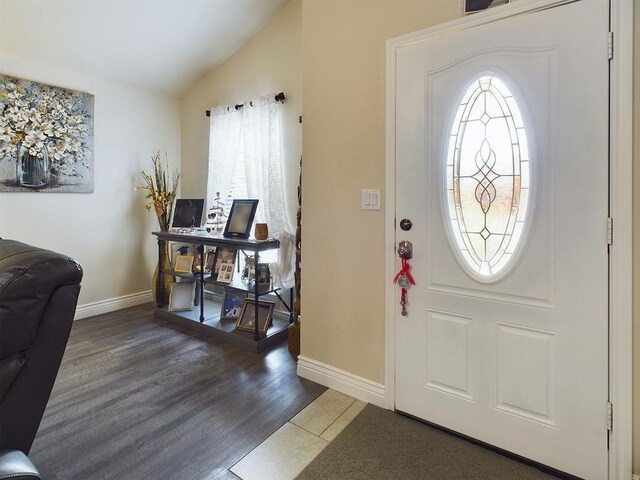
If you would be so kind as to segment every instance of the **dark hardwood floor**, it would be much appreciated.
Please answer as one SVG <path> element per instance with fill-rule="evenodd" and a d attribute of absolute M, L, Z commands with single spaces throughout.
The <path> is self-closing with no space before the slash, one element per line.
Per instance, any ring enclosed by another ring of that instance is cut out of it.
<path fill-rule="evenodd" d="M 296 376 L 294 363 L 285 344 L 265 354 L 254 354 L 153 317 L 150 304 L 75 322 L 60 371 L 30 456 L 46 480 L 144 480 L 206 480 L 235 478 L 225 470 L 244 456 L 323 392 L 324 387 Z"/>

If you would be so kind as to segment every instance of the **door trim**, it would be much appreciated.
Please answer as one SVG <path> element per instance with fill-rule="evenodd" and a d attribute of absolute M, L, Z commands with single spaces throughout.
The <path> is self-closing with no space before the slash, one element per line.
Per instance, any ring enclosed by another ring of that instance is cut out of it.
<path fill-rule="evenodd" d="M 610 215 L 615 221 L 615 238 L 610 253 L 609 310 L 610 314 L 609 363 L 609 395 L 615 410 L 614 430 L 610 433 L 609 480 L 630 480 L 632 475 L 632 290 L 632 253 L 633 217 L 632 207 L 633 123 L 633 0 L 611 0 L 611 29 L 614 33 L 614 57 L 611 62 L 610 99 Z M 443 35 L 447 35 L 521 14 L 547 9 L 580 0 L 521 0 L 396 38 L 387 41 L 386 135 L 385 256 L 385 408 L 395 410 L 395 286 L 391 281 L 396 272 L 395 231 L 395 159 L 395 66 L 396 53 L 399 49 L 417 42 Z"/>
<path fill-rule="evenodd" d="M 610 211 L 615 223 L 615 238 L 610 253 L 610 372 L 609 377 L 610 399 L 614 406 L 614 429 L 611 433 L 609 467 L 610 479 L 630 479 L 632 475 L 632 435 L 633 431 L 632 398 L 633 383 L 632 370 L 633 339 L 632 335 L 633 313 L 633 291 L 632 287 L 633 267 L 631 262 L 633 251 L 633 178 L 632 174 L 633 150 L 633 0 L 611 0 L 611 29 L 614 33 L 614 57 L 611 63 L 610 119 Z"/>

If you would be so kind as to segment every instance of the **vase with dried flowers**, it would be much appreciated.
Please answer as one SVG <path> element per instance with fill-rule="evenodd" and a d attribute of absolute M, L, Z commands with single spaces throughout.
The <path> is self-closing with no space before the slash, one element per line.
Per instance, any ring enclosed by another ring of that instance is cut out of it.
<path fill-rule="evenodd" d="M 144 184 L 134 186 L 136 190 L 146 190 L 145 198 L 148 202 L 145 206 L 147 211 L 154 211 L 157 217 L 160 231 L 168 231 L 180 176 L 180 172 L 174 170 L 170 178 L 167 153 L 163 162 L 159 153 L 154 151 L 152 155 L 153 173 L 149 174 L 141 170 L 141 175 L 144 180 Z M 160 279 L 163 283 L 163 297 L 160 302 L 158 298 L 159 282 L 159 267 L 161 263 L 163 272 L 171 269 L 167 242 L 161 242 L 159 264 L 155 269 L 152 281 L 152 290 L 154 298 L 157 304 L 165 305 L 169 295 L 172 282 L 172 277 L 165 275 Z"/>

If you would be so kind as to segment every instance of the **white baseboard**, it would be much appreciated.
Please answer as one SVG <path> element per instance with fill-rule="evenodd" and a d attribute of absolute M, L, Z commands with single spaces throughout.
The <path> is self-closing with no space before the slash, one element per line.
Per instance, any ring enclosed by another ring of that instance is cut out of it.
<path fill-rule="evenodd" d="M 114 298 L 99 301 L 78 306 L 75 315 L 74 320 L 77 320 L 118 310 L 143 304 L 148 303 L 153 301 L 151 291 L 147 291 L 141 292 Z"/>
<path fill-rule="evenodd" d="M 376 383 L 343 370 L 321 362 L 302 356 L 298 356 L 297 371 L 298 376 L 302 377 L 338 391 L 363 401 L 380 407 L 385 409 L 385 389 L 384 385 Z"/>
<path fill-rule="evenodd" d="M 640 480 L 640 475 L 638 474 L 633 474 L 632 479 L 633 480 Z"/>

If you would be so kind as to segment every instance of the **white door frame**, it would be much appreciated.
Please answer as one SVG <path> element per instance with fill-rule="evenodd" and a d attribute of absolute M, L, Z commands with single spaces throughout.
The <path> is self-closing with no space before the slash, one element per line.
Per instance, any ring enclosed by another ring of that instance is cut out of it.
<path fill-rule="evenodd" d="M 611 0 L 611 29 L 614 33 L 614 58 L 610 64 L 611 77 L 610 216 L 614 219 L 615 231 L 610 256 L 610 345 L 609 356 L 610 371 L 609 380 L 610 400 L 614 407 L 614 428 L 610 435 L 609 480 L 631 480 L 632 476 L 632 264 L 632 204 L 633 48 L 633 0 Z M 395 409 L 395 314 L 398 307 L 395 301 L 395 286 L 390 282 L 396 272 L 395 231 L 395 141 L 395 81 L 396 51 L 408 45 L 439 36 L 450 34 L 527 12 L 545 9 L 572 2 L 577 0 L 519 0 L 513 3 L 461 18 L 430 28 L 392 39 L 387 42 L 386 144 L 385 259 L 385 407 Z"/>

